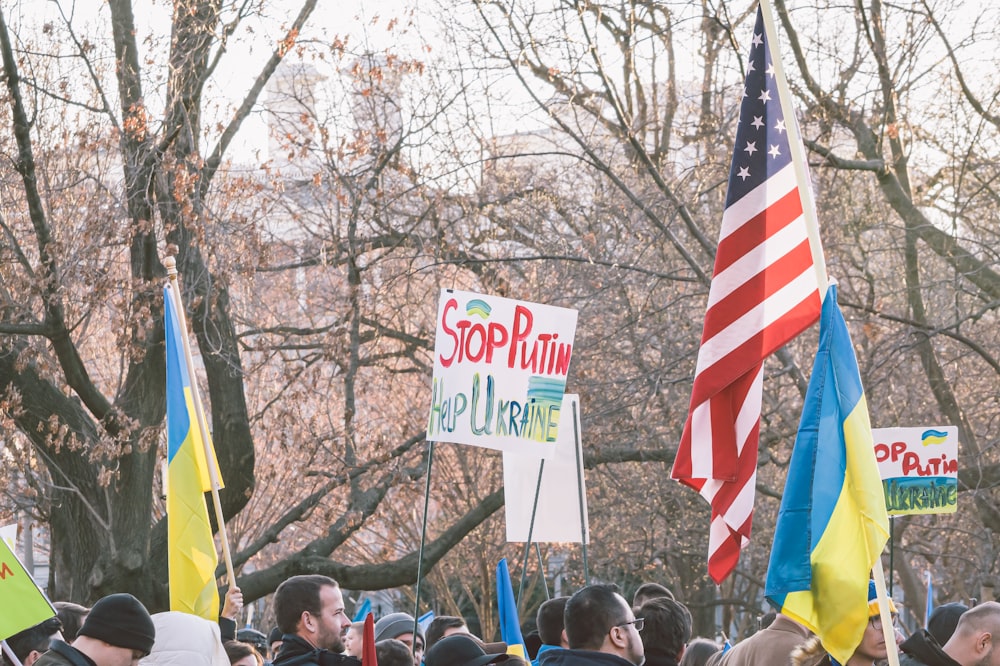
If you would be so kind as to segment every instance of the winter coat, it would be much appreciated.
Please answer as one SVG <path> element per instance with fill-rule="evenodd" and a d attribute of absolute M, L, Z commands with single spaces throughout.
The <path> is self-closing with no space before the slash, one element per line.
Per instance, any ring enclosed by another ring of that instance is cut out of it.
<path fill-rule="evenodd" d="M 282 639 L 282 645 L 273 663 L 276 666 L 361 666 L 361 661 L 356 658 L 332 652 L 321 648 L 317 648 L 296 634 L 283 634 Z"/>
<path fill-rule="evenodd" d="M 900 649 L 903 653 L 900 657 L 900 666 L 962 666 L 944 652 L 942 648 L 928 631 L 922 629 L 913 634 L 900 645 Z"/>

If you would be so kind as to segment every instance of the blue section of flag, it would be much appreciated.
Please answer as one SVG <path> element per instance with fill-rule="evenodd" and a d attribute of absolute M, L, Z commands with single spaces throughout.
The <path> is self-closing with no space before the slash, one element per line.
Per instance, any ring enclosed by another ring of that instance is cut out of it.
<path fill-rule="evenodd" d="M 417 620 L 418 627 L 420 631 L 426 635 L 427 629 L 435 617 L 435 612 L 432 610 L 427 612 L 420 616 Z"/>
<path fill-rule="evenodd" d="M 933 586 L 932 579 L 932 575 L 930 571 L 927 571 L 927 588 L 926 603 L 925 622 L 924 627 L 928 628 L 931 615 L 934 609 Z"/>
<path fill-rule="evenodd" d="M 522 655 L 527 656 L 528 653 L 521 633 L 517 607 L 514 597 L 506 558 L 502 558 L 498 563 L 496 570 L 497 586 L 498 613 L 502 640 L 510 646 L 515 645 L 522 645 Z"/>
<path fill-rule="evenodd" d="M 365 598 L 362 603 L 358 608 L 353 619 L 354 622 L 359 622 L 364 621 L 367 615 L 371 612 L 372 606 L 370 598 Z"/>
<path fill-rule="evenodd" d="M 791 154 L 784 116 L 775 82 L 775 75 L 768 50 L 762 12 L 758 9 L 755 27 L 747 63 L 747 70 L 728 186 L 726 206 L 730 206 L 783 168 L 791 163 Z"/>

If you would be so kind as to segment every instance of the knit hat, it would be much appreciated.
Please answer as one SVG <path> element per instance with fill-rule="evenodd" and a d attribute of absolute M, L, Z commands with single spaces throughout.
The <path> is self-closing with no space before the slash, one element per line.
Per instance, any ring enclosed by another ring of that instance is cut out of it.
<path fill-rule="evenodd" d="M 425 666 L 484 666 L 488 664 L 507 660 L 509 656 L 505 653 L 488 653 L 473 636 L 465 634 L 455 634 L 437 641 L 426 654 L 424 660 Z"/>
<path fill-rule="evenodd" d="M 282 640 L 283 633 L 279 627 L 273 627 L 269 633 L 267 638 L 268 646 L 273 643 Z"/>
<path fill-rule="evenodd" d="M 152 651 L 155 635 L 155 627 L 148 611 L 136 597 L 126 593 L 116 593 L 100 599 L 91 609 L 77 635 L 87 636 L 104 641 L 112 646 L 141 651 L 146 656 Z"/>
<path fill-rule="evenodd" d="M 880 614 L 875 584 L 873 580 L 869 580 L 868 589 L 868 598 L 869 616 L 875 616 Z M 899 613 L 891 597 L 888 600 L 888 605 L 890 613 Z"/>
<path fill-rule="evenodd" d="M 929 618 L 927 625 L 927 630 L 937 641 L 942 647 L 950 638 L 956 629 L 960 616 L 969 608 L 965 604 L 957 602 L 952 602 L 934 608 Z"/>
<path fill-rule="evenodd" d="M 385 615 L 374 624 L 375 642 L 387 639 L 394 639 L 401 635 L 414 632 L 415 619 L 410 615 L 404 612 L 399 612 Z M 418 628 L 417 634 L 423 642 L 424 640 L 423 633 Z"/>

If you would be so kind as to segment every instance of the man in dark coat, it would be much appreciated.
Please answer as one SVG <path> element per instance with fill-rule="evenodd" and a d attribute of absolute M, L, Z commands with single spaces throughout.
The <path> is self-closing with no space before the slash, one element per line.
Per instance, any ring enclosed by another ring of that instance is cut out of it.
<path fill-rule="evenodd" d="M 283 633 L 281 647 L 273 663 L 277 666 L 360 666 L 360 660 L 340 654 L 344 649 L 343 637 L 352 622 L 346 614 L 342 593 L 337 582 L 328 577 L 320 575 L 301 575 L 291 577 L 279 585 L 274 596 L 274 608 L 277 624 Z"/>
<path fill-rule="evenodd" d="M 644 625 L 640 634 L 644 648 L 646 666 L 677 666 L 691 637 L 692 617 L 686 606 L 670 598 L 660 597 L 647 600 L 636 612 L 637 617 L 642 617 Z"/>
<path fill-rule="evenodd" d="M 636 618 L 630 606 L 613 585 L 590 585 L 576 592 L 568 601 L 564 613 L 564 621 L 569 649 L 551 650 L 541 655 L 539 666 L 640 666 L 644 659 L 643 644 L 639 634 L 642 624 L 642 618 Z"/>
<path fill-rule="evenodd" d="M 155 638 L 155 627 L 147 610 L 140 601 L 130 594 L 118 593 L 101 598 L 92 608 L 72 645 L 60 640 L 52 641 L 50 649 L 35 662 L 35 666 L 132 666 L 151 652 Z"/>

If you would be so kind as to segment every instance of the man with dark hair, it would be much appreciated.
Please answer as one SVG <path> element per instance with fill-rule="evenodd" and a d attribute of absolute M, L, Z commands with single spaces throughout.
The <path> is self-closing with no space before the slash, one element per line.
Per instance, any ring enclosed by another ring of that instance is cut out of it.
<path fill-rule="evenodd" d="M 376 655 L 376 661 L 379 666 L 412 666 L 413 662 L 413 657 L 409 647 L 401 641 L 394 639 L 385 639 L 375 643 Z"/>
<path fill-rule="evenodd" d="M 456 616 L 436 616 L 429 624 L 426 631 L 426 650 L 428 650 L 438 641 L 445 637 L 460 633 L 469 634 L 470 632 L 464 619 Z"/>
<path fill-rule="evenodd" d="M 585 587 L 574 594 L 566 603 L 564 611 L 564 623 L 569 649 L 551 650 L 543 654 L 539 662 L 540 666 L 639 666 L 643 663 L 644 655 L 643 645 L 638 632 L 642 630 L 643 619 L 635 617 L 629 604 L 618 592 L 616 586 L 599 584 Z"/>
<path fill-rule="evenodd" d="M 361 660 L 339 654 L 344 650 L 343 636 L 351 624 L 350 618 L 346 615 L 342 592 L 337 582 L 327 576 L 317 575 L 301 575 L 291 577 L 280 584 L 275 592 L 273 605 L 277 623 L 282 632 L 282 645 L 274 661 L 275 666 L 335 665 L 358 666 Z"/>
<path fill-rule="evenodd" d="M 634 594 L 632 602 L 633 609 L 638 608 L 650 599 L 663 597 L 674 600 L 675 596 L 668 588 L 660 584 L 653 582 L 648 582 L 640 585 Z"/>
<path fill-rule="evenodd" d="M 61 628 L 61 622 L 57 615 L 45 620 L 6 639 L 8 646 L 23 666 L 30 666 L 45 652 L 49 649 L 50 642 L 54 639 L 62 639 Z M 13 665 L 8 656 L 5 652 L 3 658 L 4 664 Z"/>
<path fill-rule="evenodd" d="M 645 620 L 641 634 L 647 666 L 677 666 L 691 637 L 692 618 L 687 608 L 675 600 L 664 597 L 648 599 L 640 608 L 637 614 Z"/>
<path fill-rule="evenodd" d="M 52 641 L 49 650 L 35 662 L 35 666 L 74 666 L 80 664 L 93 664 L 97 666 L 119 666 L 123 664 L 135 664 L 140 659 L 150 654 L 155 640 L 155 625 L 145 606 L 131 594 L 119 593 L 106 596 L 96 602 L 89 612 L 72 646 L 58 639 Z"/>
<path fill-rule="evenodd" d="M 537 666 L 541 659 L 543 654 L 552 650 L 567 649 L 569 645 L 564 628 L 564 611 L 570 596 L 562 596 L 545 601 L 540 606 L 536 615 L 536 624 L 542 644 L 538 651 L 536 659 L 532 663 Z"/>

